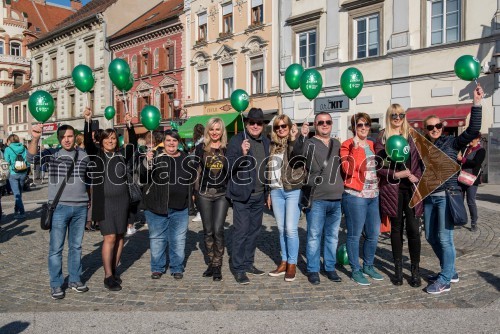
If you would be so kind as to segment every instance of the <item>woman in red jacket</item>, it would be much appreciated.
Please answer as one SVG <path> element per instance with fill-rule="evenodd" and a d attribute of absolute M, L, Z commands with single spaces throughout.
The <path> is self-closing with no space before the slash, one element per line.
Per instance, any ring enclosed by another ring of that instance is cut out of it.
<path fill-rule="evenodd" d="M 421 244 L 420 238 L 419 221 L 416 217 L 423 215 L 423 207 L 422 203 L 417 204 L 414 208 L 410 208 L 410 201 L 416 189 L 417 184 L 421 177 L 423 170 L 421 159 L 413 140 L 415 133 L 405 118 L 405 110 L 398 104 L 392 104 L 387 110 L 385 118 L 386 127 L 378 136 L 375 147 L 378 156 L 384 160 L 383 168 L 378 169 L 381 207 L 381 215 L 390 217 L 391 225 L 391 243 L 395 269 L 394 285 L 402 285 L 403 281 L 402 270 L 403 262 L 402 258 L 404 219 L 406 223 L 406 228 L 411 264 L 411 277 L 409 284 L 413 287 L 420 287 L 421 281 L 419 267 Z M 405 163 L 390 163 L 386 158 L 385 141 L 393 135 L 401 135 L 407 139 L 410 146 L 410 156 Z"/>
<path fill-rule="evenodd" d="M 352 280 L 361 285 L 371 285 L 365 275 L 375 280 L 383 280 L 382 276 L 374 269 L 374 260 L 380 228 L 379 201 L 379 194 L 376 168 L 377 164 L 373 142 L 367 139 L 371 125 L 371 118 L 365 113 L 358 113 L 351 118 L 351 126 L 354 137 L 342 143 L 340 154 L 342 161 L 342 166 L 345 177 L 344 182 L 345 189 L 342 199 L 342 205 L 345 216 L 347 228 L 347 250 L 349 261 L 352 271 Z M 363 247 L 363 268 L 361 269 L 359 262 L 359 245 L 360 237 L 363 231 L 365 232 L 365 239 Z"/>

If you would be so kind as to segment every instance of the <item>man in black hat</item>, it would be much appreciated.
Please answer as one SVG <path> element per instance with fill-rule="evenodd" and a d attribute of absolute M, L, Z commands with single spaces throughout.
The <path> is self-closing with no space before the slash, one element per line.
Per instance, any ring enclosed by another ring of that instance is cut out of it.
<path fill-rule="evenodd" d="M 245 121 L 245 131 L 238 134 L 231 138 L 227 150 L 227 157 L 231 172 L 228 188 L 227 195 L 233 202 L 233 223 L 232 264 L 236 280 L 239 284 L 249 284 L 248 274 L 263 276 L 264 272 L 254 267 L 254 260 L 257 238 L 262 225 L 263 211 L 267 196 L 267 187 L 265 181 L 265 167 L 269 152 L 270 140 L 263 135 L 264 122 L 264 115 L 261 108 L 251 108 Z"/>

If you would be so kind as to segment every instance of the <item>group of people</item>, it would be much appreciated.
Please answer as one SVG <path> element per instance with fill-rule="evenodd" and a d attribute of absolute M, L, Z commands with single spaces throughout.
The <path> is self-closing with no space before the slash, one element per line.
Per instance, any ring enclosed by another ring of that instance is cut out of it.
<path fill-rule="evenodd" d="M 113 292 L 121 289 L 121 279 L 117 272 L 130 210 L 132 173 L 137 173 L 142 190 L 141 206 L 144 210 L 149 232 L 152 279 L 160 279 L 168 270 L 176 280 L 183 279 L 186 237 L 189 220 L 189 200 L 192 186 L 202 221 L 208 268 L 201 275 L 220 282 L 223 278 L 222 267 L 225 247 L 224 226 L 229 206 L 233 208 L 231 256 L 231 266 L 236 282 L 243 285 L 250 283 L 249 275 L 265 275 L 264 271 L 254 267 L 255 254 L 265 206 L 272 210 L 278 227 L 282 261 L 268 275 L 290 282 L 295 279 L 299 248 L 298 225 L 302 209 L 307 219 L 307 236 L 306 253 L 308 282 L 315 285 L 320 284 L 320 272 L 323 268 L 328 279 L 335 282 L 342 280 L 336 271 L 336 255 L 341 218 L 344 213 L 347 232 L 347 250 L 352 280 L 363 286 L 385 278 L 373 266 L 382 216 L 389 217 L 391 224 L 391 243 L 395 270 L 392 280 L 395 285 L 403 285 L 403 231 L 406 227 L 411 263 L 411 287 L 422 286 L 419 268 L 421 246 L 418 217 L 424 216 L 426 238 L 439 260 L 441 271 L 429 280 L 428 293 L 435 294 L 450 290 L 450 282 L 457 282 L 452 224 L 444 189 L 460 188 L 455 175 L 439 186 L 419 204 L 409 205 L 423 174 L 425 161 L 415 142 L 416 134 L 406 119 L 404 110 L 399 104 L 391 104 L 386 113 L 386 126 L 373 143 L 370 139 L 371 120 L 368 114 L 358 113 L 351 117 L 352 138 L 342 143 L 331 137 L 333 120 L 329 113 L 317 113 L 314 120 L 315 133 L 312 137 L 307 122 L 299 130 L 285 114 L 275 117 L 269 139 L 264 133 L 265 118 L 261 109 L 251 108 L 245 120 L 244 129 L 229 140 L 223 120 L 216 117 L 210 119 L 206 125 L 203 136 L 191 157 L 178 148 L 181 140 L 176 130 L 166 130 L 160 150 L 148 149 L 136 165 L 134 157 L 137 141 L 133 126 L 127 122 L 129 144 L 119 149 L 116 132 L 111 129 L 105 130 L 98 145 L 94 144 L 88 128 L 92 113 L 89 109 L 85 110 L 85 152 L 75 146 L 74 128 L 64 125 L 57 130 L 61 148 L 46 158 L 49 168 L 49 201 L 53 199 L 65 175 L 64 163 L 68 169 L 77 155 L 76 166 L 55 212 L 50 233 L 49 272 L 53 298 L 64 298 L 62 268 L 62 252 L 66 231 L 69 239 L 68 268 L 70 289 L 83 293 L 89 289 L 81 280 L 81 244 L 88 208 L 92 203 L 92 219 L 99 221 L 104 240 L 102 250 L 105 287 Z M 450 158 L 479 173 L 481 155 L 476 147 L 481 123 L 482 87 L 476 86 L 469 126 L 457 137 L 443 136 L 443 124 L 439 116 L 429 116 L 423 121 L 426 138 Z M 385 143 L 392 135 L 402 135 L 410 144 L 409 159 L 403 163 L 391 161 L 385 151 Z M 34 125 L 27 158 L 33 159 L 37 154 L 41 128 Z M 474 198 L 477 184 L 463 190 L 469 197 Z M 362 266 L 359 262 L 360 239 L 364 236 Z M 477 211 L 471 210 L 473 231 L 477 226 Z"/>

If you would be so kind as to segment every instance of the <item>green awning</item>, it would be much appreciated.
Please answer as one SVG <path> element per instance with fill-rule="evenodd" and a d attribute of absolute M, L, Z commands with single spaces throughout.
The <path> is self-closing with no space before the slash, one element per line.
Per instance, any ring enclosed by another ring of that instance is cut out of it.
<path fill-rule="evenodd" d="M 59 141 L 57 135 L 57 131 L 48 137 L 44 139 L 42 139 L 42 144 L 45 145 L 59 145 Z M 80 131 L 76 130 L 75 131 L 75 135 L 77 135 L 81 133 Z"/>
<path fill-rule="evenodd" d="M 243 130 L 243 125 L 240 113 L 236 112 L 232 113 L 228 113 L 209 115 L 191 116 L 182 126 L 179 127 L 179 134 L 181 138 L 193 138 L 193 129 L 196 124 L 201 124 L 204 126 L 206 126 L 209 119 L 213 117 L 218 117 L 222 119 L 226 127 L 227 133 L 235 133 L 235 121 L 236 123 L 238 132 Z"/>

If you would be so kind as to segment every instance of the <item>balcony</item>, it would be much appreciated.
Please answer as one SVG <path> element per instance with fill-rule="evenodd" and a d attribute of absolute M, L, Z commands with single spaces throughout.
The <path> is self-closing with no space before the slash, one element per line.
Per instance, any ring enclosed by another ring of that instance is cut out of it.
<path fill-rule="evenodd" d="M 221 32 L 220 34 L 219 32 L 219 37 L 217 38 L 217 42 L 221 42 L 227 39 L 230 39 L 235 35 L 231 32 Z"/>
<path fill-rule="evenodd" d="M 25 66 L 30 66 L 30 59 L 25 57 L 18 56 L 4 55 L 0 55 L 0 63 L 11 63 L 20 65 Z"/>
<path fill-rule="evenodd" d="M 265 26 L 264 25 L 262 22 L 258 21 L 254 22 L 252 22 L 245 31 L 247 34 L 254 31 L 259 30 L 263 30 Z"/>

